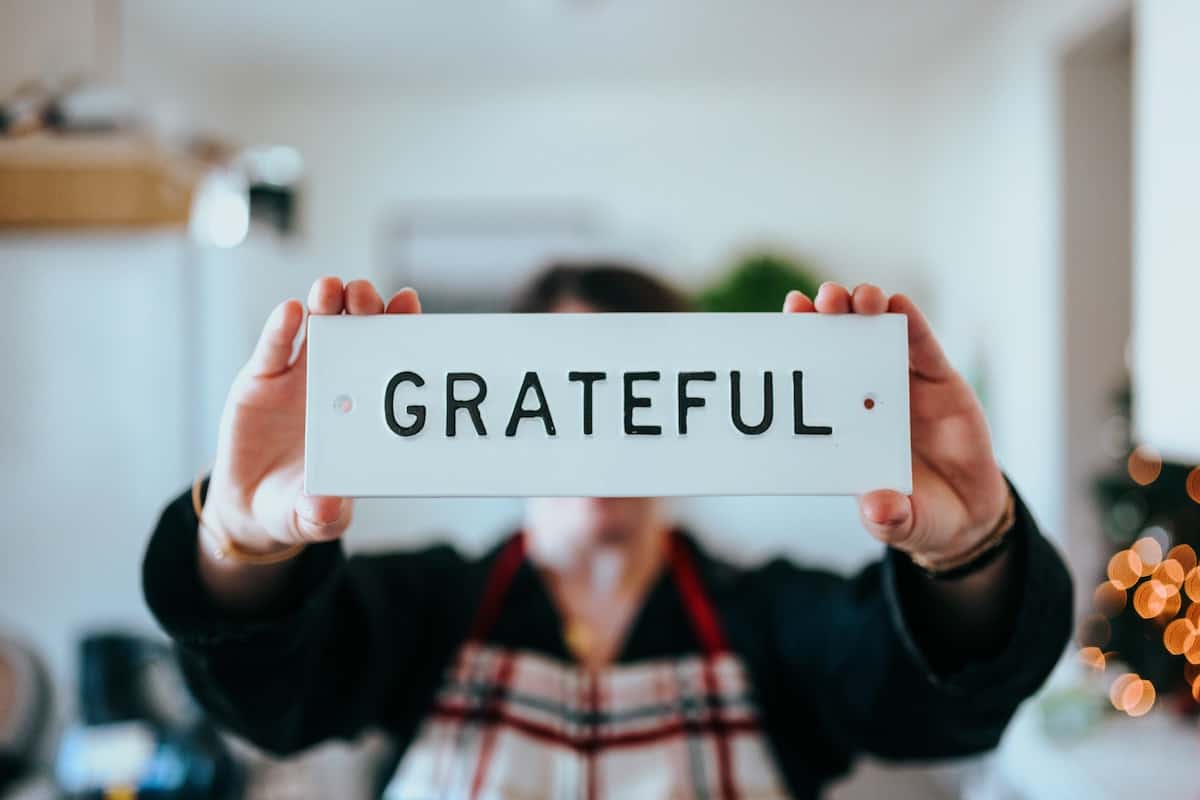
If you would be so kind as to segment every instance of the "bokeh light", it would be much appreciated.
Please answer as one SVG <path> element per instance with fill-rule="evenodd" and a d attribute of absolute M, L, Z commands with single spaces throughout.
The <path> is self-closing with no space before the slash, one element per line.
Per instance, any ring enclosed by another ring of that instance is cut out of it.
<path fill-rule="evenodd" d="M 1105 581 L 1096 588 L 1093 597 L 1093 605 L 1097 612 L 1109 618 L 1115 617 L 1124 609 L 1127 603 L 1127 593 L 1111 581 Z"/>
<path fill-rule="evenodd" d="M 1103 648 L 1108 642 L 1111 636 L 1111 626 L 1107 618 L 1099 614 L 1092 613 L 1086 616 L 1080 621 L 1077 630 L 1077 643 L 1084 648 L 1090 647 Z"/>
<path fill-rule="evenodd" d="M 1190 471 L 1186 479 L 1186 491 L 1191 500 L 1200 505 L 1200 465 Z"/>
<path fill-rule="evenodd" d="M 1148 515 L 1148 508 L 1145 500 L 1135 492 L 1130 492 L 1111 505 L 1104 516 L 1104 532 L 1114 542 L 1124 544 L 1131 542 L 1135 539 L 1137 533 L 1143 529 Z"/>
<path fill-rule="evenodd" d="M 1180 610 L 1182 603 L 1182 597 L 1179 591 L 1175 588 L 1166 598 L 1162 610 L 1155 616 L 1154 620 L 1160 627 L 1164 626 L 1176 617 Z"/>
<path fill-rule="evenodd" d="M 1198 639 L 1191 648 L 1187 649 L 1183 654 L 1189 664 L 1196 665 L 1200 665 L 1200 639 Z"/>
<path fill-rule="evenodd" d="M 1101 672 L 1105 669 L 1107 659 L 1103 651 L 1098 647 L 1083 647 L 1079 652 L 1079 658 L 1081 662 L 1086 668 Z"/>
<path fill-rule="evenodd" d="M 1153 483 L 1161 474 L 1162 466 L 1162 459 L 1153 448 L 1144 445 L 1138 447 L 1130 454 L 1127 464 L 1129 475 L 1134 482 L 1143 486 Z"/>
<path fill-rule="evenodd" d="M 1139 680 L 1126 687 L 1121 698 L 1123 705 L 1123 709 L 1130 717 L 1140 717 L 1149 712 L 1153 706 L 1156 698 L 1156 691 L 1152 683 L 1147 680 Z"/>
<path fill-rule="evenodd" d="M 1110 688 L 1109 696 L 1112 704 L 1117 710 L 1123 711 L 1130 716 L 1139 717 L 1149 712 L 1153 706 L 1156 698 L 1156 692 L 1151 682 L 1143 679 L 1135 673 L 1126 673 L 1116 678 Z"/>
<path fill-rule="evenodd" d="M 1133 606 L 1136 613 L 1143 618 L 1150 619 L 1160 616 L 1166 607 L 1168 596 L 1165 585 L 1157 581 L 1149 581 L 1139 586 L 1133 595 Z"/>
<path fill-rule="evenodd" d="M 1140 571 L 1143 576 L 1150 574 L 1162 561 L 1162 547 L 1156 539 L 1148 536 L 1144 536 L 1135 542 L 1130 549 L 1138 555 L 1142 562 L 1142 567 Z"/>
<path fill-rule="evenodd" d="M 1170 549 L 1167 554 L 1166 558 L 1177 561 L 1183 568 L 1186 573 L 1190 571 L 1197 566 L 1197 556 L 1194 550 L 1190 545 L 1184 544 L 1180 544 Z"/>
<path fill-rule="evenodd" d="M 1181 564 L 1177 561 L 1173 559 L 1165 559 L 1155 568 L 1152 574 L 1152 579 L 1170 586 L 1177 592 L 1182 585 L 1185 578 L 1185 573 Z"/>
<path fill-rule="evenodd" d="M 1144 528 L 1141 533 L 1141 537 L 1147 537 L 1156 541 L 1163 552 L 1167 552 L 1170 547 L 1171 535 L 1167 528 L 1160 524 L 1154 524 Z"/>
<path fill-rule="evenodd" d="M 1196 627 L 1188 618 L 1174 620 L 1168 624 L 1164 630 L 1163 639 L 1167 651 L 1173 655 L 1179 656 L 1190 650 L 1195 646 L 1198 635 Z"/>
<path fill-rule="evenodd" d="M 1184 590 L 1189 598 L 1193 603 L 1200 602 L 1200 567 L 1194 567 L 1186 574 L 1184 585 Z"/>
<path fill-rule="evenodd" d="M 1122 550 L 1114 555 L 1108 563 L 1107 574 L 1110 581 L 1117 587 L 1123 590 L 1127 590 L 1136 584 L 1142 573 L 1143 566 L 1140 557 L 1133 550 Z"/>
<path fill-rule="evenodd" d="M 1125 693 L 1128 688 L 1141 680 L 1137 674 L 1133 673 L 1126 673 L 1117 677 L 1110 686 L 1109 696 L 1114 709 L 1125 711 L 1125 705 L 1123 701 Z"/>

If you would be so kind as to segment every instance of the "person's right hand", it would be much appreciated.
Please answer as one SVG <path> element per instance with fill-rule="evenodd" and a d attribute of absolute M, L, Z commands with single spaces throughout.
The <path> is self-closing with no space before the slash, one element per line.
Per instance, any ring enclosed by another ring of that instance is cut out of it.
<path fill-rule="evenodd" d="M 229 392 L 221 420 L 216 458 L 204 507 L 204 521 L 225 533 L 240 549 L 256 554 L 270 554 L 299 543 L 327 541 L 341 537 L 350 522 L 353 504 L 349 498 L 307 495 L 303 490 L 307 341 L 303 342 L 294 360 L 291 356 L 294 342 L 305 319 L 299 300 L 284 301 L 270 314 L 251 358 L 239 372 Z M 338 277 L 324 277 L 314 283 L 307 298 L 308 312 L 315 315 L 402 313 L 420 313 L 419 298 L 413 289 L 402 289 L 386 305 L 370 282 L 358 279 L 344 285 Z"/>

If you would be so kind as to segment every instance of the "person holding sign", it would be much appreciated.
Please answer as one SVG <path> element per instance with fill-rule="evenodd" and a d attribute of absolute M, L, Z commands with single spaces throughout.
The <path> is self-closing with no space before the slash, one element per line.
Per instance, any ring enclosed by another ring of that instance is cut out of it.
<path fill-rule="evenodd" d="M 270 751 L 285 753 L 379 727 L 398 738 L 400 754 L 386 797 L 814 797 L 862 753 L 910 761 L 959 756 L 993 748 L 1018 704 L 1038 688 L 1063 650 L 1072 620 L 1068 573 L 997 466 L 979 401 L 946 359 L 925 317 L 905 296 L 826 283 L 813 299 L 793 291 L 782 301 L 785 314 L 904 314 L 908 325 L 913 492 L 873 491 L 858 498 L 863 527 L 884 545 L 884 556 L 851 579 L 778 561 L 746 570 L 711 557 L 672 522 L 654 497 L 529 499 L 524 527 L 478 560 L 444 546 L 413 552 L 346 558 L 339 541 L 351 520 L 350 500 L 303 493 L 306 349 L 292 355 L 305 310 L 294 300 L 277 306 L 228 397 L 212 474 L 167 507 L 149 544 L 142 572 L 148 604 L 175 641 L 192 690 L 218 721 Z M 527 288 L 515 310 L 524 312 L 685 311 L 682 296 L 643 273 L 602 265 L 553 268 Z M 414 290 L 403 290 L 385 302 L 369 282 L 317 280 L 307 300 L 310 315 L 417 314 L 421 305 Z"/>

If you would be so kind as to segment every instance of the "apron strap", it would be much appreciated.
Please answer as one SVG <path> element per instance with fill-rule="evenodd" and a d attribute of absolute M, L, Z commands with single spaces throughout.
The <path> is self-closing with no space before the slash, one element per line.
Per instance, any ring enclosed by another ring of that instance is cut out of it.
<path fill-rule="evenodd" d="M 727 652 L 729 647 L 713 606 L 696 568 L 693 555 L 684 536 L 677 528 L 668 533 L 668 565 L 687 614 L 704 653 L 709 656 Z M 514 577 L 526 558 L 525 536 L 523 532 L 516 532 L 503 547 L 490 568 L 478 608 L 470 630 L 469 638 L 474 641 L 483 641 L 491 631 L 502 609 L 504 597 Z"/>
<path fill-rule="evenodd" d="M 669 561 L 675 582 L 694 630 L 706 656 L 712 656 L 729 651 L 728 644 L 712 603 L 696 569 L 694 559 L 684 535 L 677 529 L 671 532 L 669 544 Z"/>
<path fill-rule="evenodd" d="M 514 577 L 524 562 L 526 551 L 523 531 L 519 531 L 511 537 L 497 556 L 489 571 L 483 592 L 469 634 L 469 639 L 478 642 L 483 641 L 492 629 L 500 613 L 505 595 Z"/>
<path fill-rule="evenodd" d="M 726 728 L 722 720 L 712 658 L 730 651 L 713 605 L 701 580 L 686 539 L 678 529 L 672 529 L 666 542 L 668 565 L 688 617 L 706 658 L 703 673 L 706 695 L 713 716 L 712 729 L 716 753 L 716 773 L 721 798 L 731 800 L 736 797 L 732 755 Z M 503 547 L 490 568 L 477 612 L 470 633 L 470 641 L 483 642 L 498 618 L 507 591 L 526 557 L 524 531 L 514 534 Z M 485 732 L 471 788 L 471 798 L 478 797 L 498 726 L 489 724 Z M 495 704 L 507 685 L 512 655 L 501 662 L 498 682 L 477 707 L 482 710 Z M 589 783 L 588 796 L 593 796 L 594 788 Z M 589 770 L 594 768 L 589 755 Z"/>

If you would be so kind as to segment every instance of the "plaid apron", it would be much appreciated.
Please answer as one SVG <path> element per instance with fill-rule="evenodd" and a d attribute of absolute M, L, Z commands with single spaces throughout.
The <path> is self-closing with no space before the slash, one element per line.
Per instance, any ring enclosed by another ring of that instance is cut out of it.
<path fill-rule="evenodd" d="M 489 645 L 485 640 L 500 611 L 505 592 L 524 558 L 523 536 L 517 534 L 502 550 L 492 569 L 470 634 L 450 666 L 430 713 L 406 753 L 384 796 L 390 800 L 426 800 L 432 798 L 579 799 L 620 798 L 775 798 L 788 796 L 759 725 L 747 672 L 728 644 L 681 536 L 672 535 L 669 567 L 701 646 L 701 652 L 590 671 L 552 657 Z"/>

